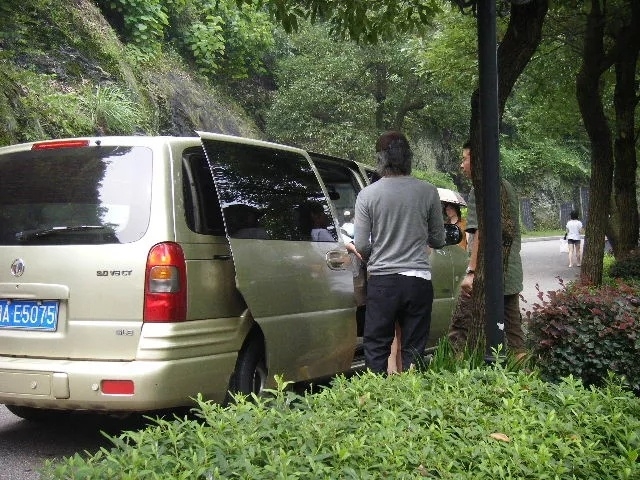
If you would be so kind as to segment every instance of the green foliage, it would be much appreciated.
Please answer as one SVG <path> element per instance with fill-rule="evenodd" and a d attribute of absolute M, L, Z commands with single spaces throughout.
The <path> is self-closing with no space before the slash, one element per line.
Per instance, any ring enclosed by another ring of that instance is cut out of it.
<path fill-rule="evenodd" d="M 369 59 L 356 44 L 335 41 L 330 38 L 325 27 L 305 27 L 304 31 L 292 37 L 289 46 L 290 54 L 281 58 L 277 65 L 276 76 L 279 87 L 273 98 L 272 106 L 266 117 L 266 128 L 268 136 L 277 141 L 303 147 L 310 150 L 333 154 L 366 162 L 373 158 L 373 147 L 377 133 L 375 126 L 375 101 L 371 93 L 371 76 L 367 69 L 366 63 Z"/>
<path fill-rule="evenodd" d="M 199 400 L 199 419 L 158 420 L 145 430 L 125 433 L 113 439 L 114 447 L 87 457 L 77 455 L 59 462 L 48 462 L 42 478 L 107 479 L 276 479 L 293 478 L 316 479 L 341 478 L 364 479 L 393 478 L 397 479 L 434 478 L 486 480 L 499 478 L 544 479 L 565 478 L 584 479 L 605 478 L 634 479 L 640 474 L 638 455 L 640 447 L 640 402 L 613 383 L 600 390 L 588 390 L 572 378 L 550 386 L 533 374 L 510 372 L 498 366 L 489 368 L 416 371 L 384 378 L 367 372 L 352 378 L 336 377 L 331 387 L 302 397 L 283 390 L 283 382 L 271 398 L 239 399 L 227 408 Z"/>
<path fill-rule="evenodd" d="M 589 173 L 588 160 L 581 155 L 576 150 L 545 138 L 537 138 L 516 143 L 504 141 L 501 150 L 501 165 L 504 175 L 508 178 L 527 178 L 527 181 L 547 175 L 570 182 L 580 184 L 587 181 Z"/>
<path fill-rule="evenodd" d="M 54 49 L 74 36 L 73 30 L 69 28 L 72 23 L 69 13 L 54 0 L 26 0 L 19 2 L 0 2 L 0 57 L 10 57 L 18 51 L 34 52 L 43 49 Z M 46 22 L 46 28 L 41 28 L 42 22 Z"/>
<path fill-rule="evenodd" d="M 185 28 L 184 41 L 189 48 L 201 73 L 208 75 L 221 74 L 230 78 L 244 78 L 252 74 L 260 73 L 264 70 L 262 62 L 264 56 L 274 45 L 273 31 L 275 27 L 266 13 L 248 4 L 238 8 L 234 0 L 192 0 L 192 7 L 198 12 L 193 23 Z"/>
<path fill-rule="evenodd" d="M 241 78 L 260 71 L 262 67 L 262 57 L 273 45 L 273 25 L 266 12 L 249 5 L 238 7 L 234 0 L 100 0 L 98 3 L 115 28 L 119 29 L 125 40 L 135 47 L 136 56 L 139 61 L 151 61 L 167 46 L 166 41 L 173 42 L 193 59 L 201 73 L 208 76 L 222 74 L 230 78 Z"/>
<path fill-rule="evenodd" d="M 460 145 L 466 140 L 471 110 L 469 100 L 478 83 L 476 19 L 472 16 L 459 14 L 449 9 L 436 17 L 433 34 L 410 39 L 407 48 L 415 58 L 415 69 L 417 74 L 428 82 L 433 92 L 425 111 L 428 121 L 435 123 L 438 128 L 446 128 L 460 133 Z"/>
<path fill-rule="evenodd" d="M 239 5 L 243 3 L 265 5 L 288 33 L 298 29 L 299 19 L 328 21 L 333 32 L 340 36 L 354 40 L 372 43 L 386 39 L 395 38 L 400 35 L 421 30 L 442 9 L 442 3 L 438 0 L 403 0 L 391 2 L 387 0 L 352 0 L 348 1 L 334 0 L 270 0 L 236 0 Z"/>
<path fill-rule="evenodd" d="M 524 226 L 521 226 L 522 237 L 542 237 L 559 236 L 563 236 L 566 231 L 561 229 L 543 230 L 534 230 L 530 231 L 526 230 Z"/>
<path fill-rule="evenodd" d="M 278 89 L 274 95 L 271 109 L 266 118 L 266 129 L 270 137 L 278 141 L 298 145 L 313 150 L 323 151 L 367 162 L 372 158 L 372 147 L 379 132 L 392 128 L 401 128 L 415 141 L 424 135 L 427 122 L 421 113 L 431 96 L 429 82 L 416 76 L 413 68 L 415 63 L 405 39 L 368 46 L 342 41 L 332 37 L 327 24 L 310 25 L 302 24 L 299 33 L 289 38 L 288 49 L 277 59 L 276 78 Z M 423 165 L 415 165 L 420 169 L 428 170 Z"/>
<path fill-rule="evenodd" d="M 97 86 L 93 88 L 81 85 L 75 88 L 63 85 L 53 76 L 46 77 L 29 72 L 21 72 L 13 71 L 13 88 L 17 88 L 19 92 L 29 92 L 20 98 L 20 111 L 24 113 L 19 117 L 5 117 L 9 123 L 3 128 L 13 135 L 5 144 L 18 142 L 40 140 L 46 138 L 58 138 L 93 135 L 98 131 L 107 134 L 132 134 L 139 130 L 144 129 L 145 117 L 139 104 L 133 102 L 121 88 L 115 85 Z"/>
<path fill-rule="evenodd" d="M 609 276 L 627 280 L 636 280 L 640 281 L 640 250 L 636 250 L 631 252 L 628 256 L 614 262 L 609 269 Z"/>
<path fill-rule="evenodd" d="M 218 59 L 221 58 L 225 50 L 225 44 L 224 37 L 222 33 L 222 18 L 212 15 L 206 15 L 206 22 L 201 22 L 195 23 L 190 27 L 186 36 L 186 42 L 189 46 L 198 66 L 200 71 L 204 74 L 215 74 L 219 68 Z"/>
<path fill-rule="evenodd" d="M 123 28 L 121 32 L 127 40 L 131 42 L 140 50 L 141 56 L 154 56 L 161 50 L 165 29 L 169 23 L 165 3 L 174 3 L 170 1 L 158 0 L 99 0 L 98 4 L 108 17 L 112 16 L 117 13 L 121 16 Z"/>
<path fill-rule="evenodd" d="M 112 134 L 154 133 L 183 134 L 198 129 L 261 137 L 260 133 L 230 98 L 204 82 L 194 80 L 183 58 L 179 58 L 171 46 L 166 44 L 163 51 L 141 62 L 140 50 L 131 44 L 123 44 L 106 22 L 100 10 L 89 0 L 72 3 L 47 0 L 25 0 L 23 5 L 2 3 L 0 21 L 0 59 L 0 144 L 4 145 L 41 139 L 93 135 L 100 131 Z M 173 13 L 191 0 L 175 0 L 162 3 Z"/>
<path fill-rule="evenodd" d="M 605 252 L 603 259 L 603 283 L 611 285 L 615 285 L 615 280 L 610 274 L 610 270 L 612 266 L 615 262 L 615 256 L 611 253 Z"/>
<path fill-rule="evenodd" d="M 535 229 L 553 229 L 559 227 L 559 204 L 572 200 L 576 188 L 588 184 L 589 171 L 587 167 L 588 161 L 576 148 L 545 137 L 512 140 L 504 136 L 501 146 L 501 169 L 504 176 L 511 181 L 521 197 L 530 198 Z"/>
<path fill-rule="evenodd" d="M 578 378 L 588 385 L 603 385 L 610 372 L 624 377 L 630 388 L 640 392 L 640 372 L 637 367 L 640 360 L 640 285 L 630 285 L 619 282 L 614 286 L 603 286 L 599 288 L 575 286 L 563 291 L 549 293 L 549 299 L 533 306 L 533 311 L 527 313 L 528 341 L 537 365 L 545 377 L 556 381 L 570 374 Z"/>
<path fill-rule="evenodd" d="M 39 75 L 25 70 L 24 72 L 16 72 L 14 77 L 16 84 L 29 93 L 20 98 L 21 110 L 26 113 L 22 121 L 23 131 L 17 141 L 33 141 L 45 138 L 61 138 L 75 136 L 90 135 L 94 133 L 94 126 L 82 103 L 82 92 L 66 87 L 57 81 L 54 75 Z"/>
<path fill-rule="evenodd" d="M 451 178 L 449 174 L 435 170 L 426 170 L 428 171 L 414 169 L 412 172 L 412 175 L 419 179 L 428 181 L 437 187 L 444 188 L 448 188 L 453 190 L 457 189 Z"/>
<path fill-rule="evenodd" d="M 547 138 L 558 141 L 570 140 L 585 145 L 587 144 L 575 92 L 575 80 L 580 65 L 581 37 L 574 32 L 584 27 L 575 25 L 567 25 L 567 21 L 576 21 L 573 15 L 558 16 L 556 11 L 552 11 L 545 22 L 545 33 L 540 46 L 514 88 L 513 95 L 509 101 L 504 121 L 509 125 L 509 134 L 515 138 Z"/>
<path fill-rule="evenodd" d="M 91 120 L 92 124 L 104 134 L 119 135 L 131 135 L 141 129 L 141 124 L 143 117 L 138 105 L 132 101 L 124 91 L 116 85 L 107 85 L 102 87 L 98 85 L 93 92 L 82 97 L 81 100 L 83 106 Z"/>

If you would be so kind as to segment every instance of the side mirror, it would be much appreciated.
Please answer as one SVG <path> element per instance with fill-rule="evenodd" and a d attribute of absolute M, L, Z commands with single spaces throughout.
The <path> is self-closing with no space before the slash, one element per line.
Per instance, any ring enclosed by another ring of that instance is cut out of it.
<path fill-rule="evenodd" d="M 446 245 L 456 245 L 460 243 L 464 234 L 458 226 L 454 224 L 445 224 L 445 241 Z"/>

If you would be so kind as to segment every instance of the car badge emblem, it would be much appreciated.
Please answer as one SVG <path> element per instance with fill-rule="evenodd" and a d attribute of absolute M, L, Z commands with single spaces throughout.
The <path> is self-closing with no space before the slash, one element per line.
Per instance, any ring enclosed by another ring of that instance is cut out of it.
<path fill-rule="evenodd" d="M 25 268 L 25 264 L 23 260 L 19 258 L 13 261 L 11 265 L 10 270 L 11 274 L 16 277 L 19 277 L 23 275 Z"/>

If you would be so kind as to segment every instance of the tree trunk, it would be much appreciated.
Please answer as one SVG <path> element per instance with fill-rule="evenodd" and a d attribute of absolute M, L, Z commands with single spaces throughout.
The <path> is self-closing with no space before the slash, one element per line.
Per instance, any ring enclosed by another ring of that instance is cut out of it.
<path fill-rule="evenodd" d="M 379 131 L 383 131 L 387 129 L 384 120 L 384 103 L 386 99 L 388 91 L 387 68 L 383 63 L 374 63 L 371 68 L 375 81 L 373 89 L 373 94 L 376 104 L 375 117 L 376 129 Z"/>
<path fill-rule="evenodd" d="M 396 113 L 395 117 L 394 126 L 397 130 L 402 131 L 407 114 L 412 111 L 416 111 L 424 109 L 426 105 L 424 98 L 416 96 L 416 92 L 420 90 L 418 89 L 420 80 L 414 78 L 412 86 L 411 84 L 405 93 L 403 100 Z"/>
<path fill-rule="evenodd" d="M 588 218 L 585 230 L 585 241 L 583 261 L 580 280 L 583 284 L 599 285 L 602 281 L 603 257 L 606 229 L 610 208 L 610 196 L 613 174 L 613 154 L 611 133 L 603 107 L 601 87 L 601 76 L 614 62 L 605 55 L 604 45 L 605 17 L 602 4 L 607 0 L 593 0 L 587 17 L 582 64 L 576 80 L 577 99 L 583 121 L 591 143 L 591 159 L 592 171 L 590 183 Z"/>
<path fill-rule="evenodd" d="M 507 30 L 498 48 L 498 99 L 499 117 L 502 118 L 506 102 L 518 78 L 532 57 L 541 41 L 543 24 L 548 8 L 548 0 L 534 0 L 526 5 L 518 5 L 512 4 Z M 478 259 L 478 270 L 474 278 L 473 299 L 474 310 L 473 321 L 468 334 L 467 345 L 473 347 L 483 343 L 485 336 L 484 280 L 484 253 L 481 241 Z M 481 136 L 479 92 L 477 89 L 472 96 L 471 105 L 470 139 L 472 144 L 473 158 L 473 166 L 472 173 L 475 192 L 482 192 L 483 181 L 482 176 Z M 481 232 L 483 227 L 482 222 L 484 207 L 483 195 L 476 195 L 479 224 Z"/>
<path fill-rule="evenodd" d="M 614 100 L 617 130 L 614 145 L 614 198 L 617 216 L 619 220 L 619 226 L 614 247 L 614 254 L 617 259 L 623 258 L 638 245 L 639 216 L 636 194 L 636 179 L 637 161 L 635 143 L 635 110 L 638 102 L 636 95 L 638 84 L 636 80 L 636 70 L 640 49 L 640 4 L 635 0 L 629 0 L 630 10 L 629 22 L 622 27 L 616 38 L 616 59 L 615 63 L 616 81 Z"/>

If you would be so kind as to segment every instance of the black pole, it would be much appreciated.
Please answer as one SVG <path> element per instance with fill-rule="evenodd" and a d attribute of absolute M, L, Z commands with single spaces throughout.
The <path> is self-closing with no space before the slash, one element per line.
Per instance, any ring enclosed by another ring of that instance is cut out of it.
<path fill-rule="evenodd" d="M 478 28 L 480 120 L 481 124 L 483 188 L 482 193 L 484 201 L 483 226 L 481 232 L 484 255 L 485 320 L 486 344 L 485 359 L 489 362 L 494 362 L 493 349 L 504 343 L 504 293 L 502 261 L 502 238 L 500 190 L 499 145 L 499 119 L 496 19 L 496 0 L 478 0 Z"/>

